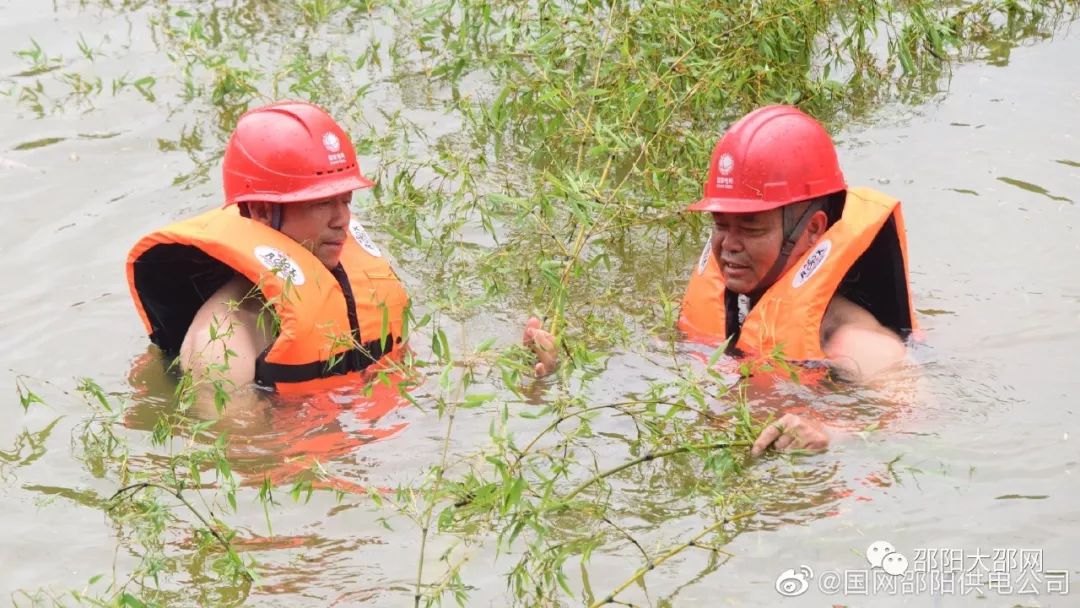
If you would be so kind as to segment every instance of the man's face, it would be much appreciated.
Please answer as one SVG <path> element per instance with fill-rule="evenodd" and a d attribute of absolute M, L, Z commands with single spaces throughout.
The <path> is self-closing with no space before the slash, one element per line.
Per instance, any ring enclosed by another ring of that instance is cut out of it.
<path fill-rule="evenodd" d="M 282 223 L 280 231 L 310 250 L 327 268 L 332 269 L 339 263 L 351 216 L 349 207 L 351 200 L 351 193 L 345 193 L 335 197 L 319 201 L 285 204 L 282 210 Z"/>
<path fill-rule="evenodd" d="M 780 208 L 756 213 L 713 213 L 714 229 L 712 240 L 713 251 L 721 270 L 726 288 L 736 293 L 745 294 L 754 290 L 772 267 L 778 256 L 783 238 L 782 213 Z"/>

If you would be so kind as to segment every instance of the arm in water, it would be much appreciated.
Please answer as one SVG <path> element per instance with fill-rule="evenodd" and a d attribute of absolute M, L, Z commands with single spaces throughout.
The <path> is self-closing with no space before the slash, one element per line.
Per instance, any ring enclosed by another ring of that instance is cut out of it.
<path fill-rule="evenodd" d="M 903 360 L 906 355 L 906 347 L 896 334 L 879 323 L 869 311 L 839 295 L 831 301 L 822 324 L 822 344 L 830 365 L 842 378 L 855 382 L 866 382 Z"/>
<path fill-rule="evenodd" d="M 854 382 L 867 383 L 906 358 L 906 346 L 895 333 L 881 325 L 871 313 L 842 296 L 836 295 L 830 303 L 821 327 L 823 349 L 828 357 L 827 362 L 841 378 Z M 806 414 L 786 413 L 763 430 L 752 447 L 752 455 L 760 455 L 770 446 L 779 451 L 798 449 L 818 451 L 826 449 L 837 431 Z"/>
<path fill-rule="evenodd" d="M 188 329 L 180 350 L 180 364 L 183 371 L 191 373 L 195 381 L 220 379 L 230 381 L 235 389 L 254 381 L 256 359 L 273 341 L 269 334 L 269 319 L 264 317 L 262 324 L 259 317 L 268 314 L 260 298 L 254 295 L 254 286 L 245 279 L 237 277 L 218 290 L 201 306 Z"/>

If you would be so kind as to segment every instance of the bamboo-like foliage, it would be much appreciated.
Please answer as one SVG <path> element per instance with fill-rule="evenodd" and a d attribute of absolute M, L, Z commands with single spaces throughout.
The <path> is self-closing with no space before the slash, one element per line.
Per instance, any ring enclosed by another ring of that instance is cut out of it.
<path fill-rule="evenodd" d="M 403 383 L 401 396 L 444 423 L 442 442 L 429 468 L 392 491 L 371 488 L 360 500 L 421 539 L 410 599 L 414 605 L 470 604 L 469 562 L 479 551 L 494 548 L 506 580 L 505 604 L 527 606 L 623 604 L 632 593 L 650 598 L 649 574 L 658 569 L 692 581 L 671 564 L 692 551 L 709 556 L 699 578 L 711 575 L 728 555 L 723 547 L 783 490 L 756 483 L 746 449 L 765 421 L 751 414 L 742 388 L 714 370 L 720 351 L 704 367 L 687 364 L 672 328 L 685 267 L 703 242 L 701 222 L 680 212 L 699 192 L 712 146 L 730 121 L 762 103 L 795 103 L 833 127 L 861 119 L 885 101 L 917 103 L 946 89 L 950 67 L 958 60 L 993 57 L 1002 47 L 1049 36 L 1076 16 L 1076 0 L 936 2 L 669 0 L 330 0 L 202 2 L 83 0 L 80 4 L 143 16 L 169 67 L 104 82 L 94 62 L 121 51 L 87 33 L 78 38 L 74 62 L 32 40 L 18 53 L 27 69 L 0 82 L 0 93 L 32 116 L 91 109 L 106 95 L 130 95 L 187 118 L 175 139 L 158 142 L 163 153 L 185 152 L 193 162 L 174 185 L 195 188 L 207 180 L 239 115 L 254 104 L 294 96 L 323 104 L 348 127 L 361 154 L 378 161 L 378 187 L 365 212 L 409 278 L 414 305 L 407 328 L 415 352 L 370 380 L 387 384 L 394 371 L 424 381 L 420 392 Z M 267 478 L 246 491 L 232 472 L 228 435 L 191 412 L 208 403 L 227 418 L 233 398 L 229 382 L 181 376 L 175 394 L 152 428 L 153 453 L 132 453 L 123 417 L 131 403 L 89 379 L 78 384 L 90 413 L 77 430 L 72 450 L 93 476 L 116 484 L 113 496 L 75 495 L 81 503 L 107 512 L 122 546 L 138 560 L 133 570 L 61 597 L 45 590 L 16 597 L 18 605 L 241 605 L 257 580 L 259 565 L 236 549 L 240 533 L 225 523 L 245 492 L 262 507 L 270 535 L 278 488 Z M 524 349 L 467 332 L 469 318 L 507 311 L 518 319 L 535 310 L 558 332 L 562 365 L 553 381 L 532 382 Z M 604 373 L 614 354 L 640 351 L 669 372 L 642 391 L 611 391 Z M 23 466 L 39 457 L 50 427 L 22 435 L 0 466 Z M 456 438 L 462 415 L 489 417 L 487 443 L 463 446 Z M 622 571 L 610 588 L 593 588 L 590 566 L 598 555 Z M 296 503 L 310 498 L 325 469 L 316 462 L 310 474 L 294 480 L 289 492 Z M 28 378 L 16 382 L 21 408 L 43 407 Z M 771 362 L 742 372 L 792 372 L 777 352 Z M 434 111 L 449 128 L 418 123 L 416 110 Z M 670 520 L 693 532 L 666 537 Z M 181 579 L 198 593 L 177 589 Z"/>

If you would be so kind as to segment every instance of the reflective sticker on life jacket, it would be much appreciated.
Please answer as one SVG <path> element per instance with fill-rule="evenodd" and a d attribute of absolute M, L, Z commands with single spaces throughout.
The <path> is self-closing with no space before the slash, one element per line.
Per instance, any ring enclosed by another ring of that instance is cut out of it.
<path fill-rule="evenodd" d="M 698 263 L 698 274 L 703 274 L 707 266 L 709 258 L 712 252 L 711 239 L 706 241 L 706 242 Z"/>
<path fill-rule="evenodd" d="M 255 256 L 265 268 L 272 271 L 280 278 L 297 286 L 304 285 L 305 277 L 298 264 L 283 252 L 270 246 L 261 245 L 255 247 L 254 252 Z"/>
<path fill-rule="evenodd" d="M 382 257 L 381 252 L 364 228 L 354 217 L 350 222 L 350 231 L 354 238 L 361 247 L 370 254 L 377 257 Z"/>
<path fill-rule="evenodd" d="M 805 261 L 793 279 L 792 284 L 792 288 L 798 288 L 811 278 L 824 263 L 828 256 L 831 249 L 831 242 L 828 238 L 819 243 Z"/>

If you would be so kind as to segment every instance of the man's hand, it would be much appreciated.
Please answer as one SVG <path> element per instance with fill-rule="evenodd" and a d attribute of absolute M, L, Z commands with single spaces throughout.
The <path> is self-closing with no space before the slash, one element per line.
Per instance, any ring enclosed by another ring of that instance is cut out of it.
<path fill-rule="evenodd" d="M 557 365 L 557 354 L 555 337 L 550 333 L 542 328 L 542 321 L 535 317 L 530 317 L 526 324 L 523 337 L 523 345 L 531 349 L 536 355 L 539 361 L 535 366 L 534 370 L 537 377 L 545 376 L 554 371 Z"/>
<path fill-rule="evenodd" d="M 830 437 L 822 423 L 805 416 L 788 413 L 766 427 L 761 433 L 752 446 L 751 452 L 752 456 L 759 456 L 770 446 L 779 451 L 785 451 L 793 449 L 801 449 L 817 451 L 826 450 L 830 442 Z"/>

